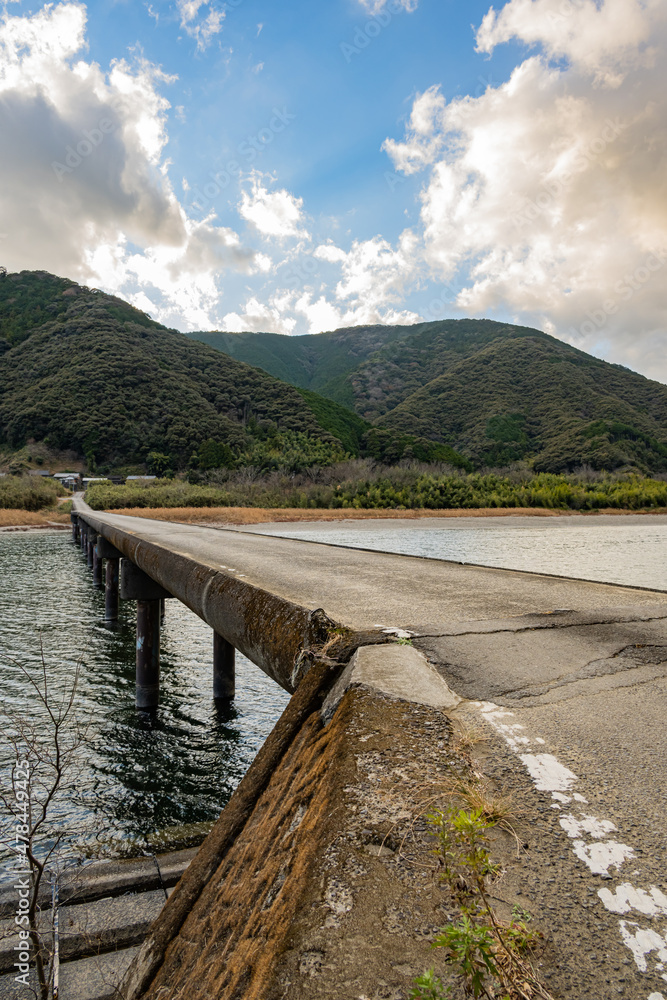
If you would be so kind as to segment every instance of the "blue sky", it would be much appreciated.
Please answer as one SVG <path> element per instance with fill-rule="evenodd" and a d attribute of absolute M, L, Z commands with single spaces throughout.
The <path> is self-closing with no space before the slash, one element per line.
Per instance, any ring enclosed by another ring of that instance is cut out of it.
<path fill-rule="evenodd" d="M 493 7 L 477 0 L 338 0 L 274 4 L 261 0 L 56 3 L 43 6 L 7 1 L 0 31 L 0 124 L 8 153 L 0 164 L 0 260 L 11 269 L 45 268 L 112 291 L 179 329 L 273 330 L 291 335 L 371 322 L 414 322 L 446 316 L 486 316 L 539 327 L 593 353 L 666 381 L 664 272 L 667 250 L 665 51 L 667 16 L 662 0 L 510 0 Z"/>

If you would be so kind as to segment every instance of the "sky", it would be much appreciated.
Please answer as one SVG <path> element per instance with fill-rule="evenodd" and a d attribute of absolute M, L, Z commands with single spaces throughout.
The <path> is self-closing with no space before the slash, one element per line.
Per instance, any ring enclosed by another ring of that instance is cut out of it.
<path fill-rule="evenodd" d="M 119 295 L 168 326 L 183 330 L 269 331 L 298 335 L 369 323 L 412 323 L 452 317 L 486 317 L 538 328 L 595 355 L 667 383 L 667 3 L 663 0 L 509 0 L 492 8 L 486 0 L 220 0 L 107 0 L 45 4 L 0 0 L 0 263 L 10 270 L 43 269 Z"/>

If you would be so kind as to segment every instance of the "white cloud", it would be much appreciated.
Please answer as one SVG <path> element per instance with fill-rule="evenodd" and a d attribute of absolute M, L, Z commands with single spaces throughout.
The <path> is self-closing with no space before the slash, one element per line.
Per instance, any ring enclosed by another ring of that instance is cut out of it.
<path fill-rule="evenodd" d="M 415 99 L 411 112 L 406 137 L 400 142 L 390 139 L 385 140 L 383 148 L 391 157 L 397 169 L 407 174 L 412 174 L 433 163 L 442 148 L 445 123 L 446 101 L 438 86 L 434 85 Z"/>
<path fill-rule="evenodd" d="M 434 276 L 441 280 L 468 274 L 456 303 L 471 313 L 510 312 L 519 321 L 537 325 L 584 348 L 667 380 L 666 337 L 667 273 L 652 252 L 667 251 L 667 95 L 664 54 L 667 43 L 667 8 L 656 0 L 609 0 L 597 5 L 587 0 L 512 0 L 498 12 L 489 11 L 478 33 L 478 47 L 484 52 L 513 37 L 544 49 L 516 67 L 509 81 L 480 95 L 447 101 L 436 87 L 416 98 L 403 142 L 388 140 L 385 147 L 398 169 L 406 173 L 425 172 L 421 211 L 423 254 Z"/>
<path fill-rule="evenodd" d="M 312 256 L 333 263 L 340 264 L 343 276 L 336 286 L 336 298 L 341 301 L 349 300 L 356 301 L 358 310 L 367 312 L 368 318 L 362 322 L 380 322 L 376 318 L 387 304 L 400 302 L 407 288 L 415 279 L 417 272 L 417 239 L 411 231 L 407 230 L 401 235 L 397 249 L 393 249 L 387 241 L 378 236 L 366 241 L 355 241 L 348 253 L 330 243 L 319 246 Z"/>
<path fill-rule="evenodd" d="M 105 289 L 121 295 L 166 325 L 193 330 L 216 325 L 220 293 L 215 279 L 218 274 L 231 268 L 251 273 L 259 268 L 255 253 L 241 248 L 238 235 L 229 229 L 213 226 L 207 221 L 197 222 L 186 218 L 184 222 L 188 239 L 176 246 L 158 245 L 146 248 L 140 253 L 130 251 L 122 236 L 114 247 L 107 244 L 89 252 L 87 260 L 92 272 L 96 274 Z"/>
<path fill-rule="evenodd" d="M 416 11 L 419 0 L 359 0 L 362 7 L 371 15 L 376 15 L 384 10 L 389 6 L 393 13 L 402 10 L 409 12 Z"/>
<path fill-rule="evenodd" d="M 268 303 L 259 301 L 255 296 L 251 296 L 246 302 L 242 313 L 230 312 L 223 319 L 221 329 L 232 332 L 273 332 L 288 335 L 293 333 L 297 322 L 296 318 L 289 315 L 293 294 L 289 293 L 276 293 L 269 299 Z"/>
<path fill-rule="evenodd" d="M 305 230 L 301 229 L 303 201 L 283 189 L 270 192 L 263 184 L 261 174 L 255 173 L 251 179 L 251 191 L 243 191 L 241 203 L 238 208 L 239 215 L 254 226 L 256 230 L 265 236 L 281 239 L 307 237 Z"/>
<path fill-rule="evenodd" d="M 286 274 L 282 275 L 293 287 L 268 295 L 268 304 L 261 304 L 255 295 L 250 297 L 241 312 L 228 313 L 224 318 L 223 328 L 231 331 L 248 330 L 293 333 L 297 326 L 312 334 L 349 326 L 380 324 L 407 324 L 419 321 L 418 313 L 399 308 L 403 295 L 408 286 L 416 280 L 418 264 L 415 258 L 415 237 L 406 230 L 395 249 L 379 236 L 367 241 L 355 241 L 348 252 L 328 242 L 319 246 L 309 255 L 297 251 L 285 257 Z M 318 262 L 326 268 L 342 272 L 342 278 L 336 283 L 333 297 L 329 291 L 330 282 L 318 270 Z"/>
<path fill-rule="evenodd" d="M 539 44 L 548 56 L 558 58 L 564 57 L 577 69 L 593 74 L 597 82 L 615 85 L 621 82 L 624 70 L 633 68 L 643 59 L 652 60 L 653 53 L 643 51 L 651 36 L 653 20 L 663 6 L 662 0 L 559 0 L 511 0 L 498 13 L 492 8 L 484 18 L 477 35 L 477 50 L 490 54 L 497 45 L 515 38 L 529 44 Z"/>
<path fill-rule="evenodd" d="M 388 307 L 382 308 L 359 300 L 346 306 L 332 301 L 323 293 L 317 294 L 311 288 L 298 292 L 280 290 L 269 296 L 267 301 L 260 302 L 256 296 L 250 296 L 241 311 L 228 313 L 223 320 L 221 328 L 231 332 L 248 331 L 292 334 L 305 322 L 305 333 L 318 333 L 344 327 L 379 324 L 408 324 L 418 322 L 420 317 L 415 312 Z"/>
<path fill-rule="evenodd" d="M 231 230 L 215 226 L 212 218 L 199 223 L 187 218 L 168 179 L 166 116 L 169 104 L 159 90 L 172 80 L 144 59 L 115 61 L 108 72 L 78 56 L 85 47 L 86 11 L 82 4 L 65 2 L 25 17 L 6 17 L 0 24 L 0 125 L 4 149 L 0 167 L 0 215 L 8 238 L 3 243 L 3 263 L 10 269 L 43 268 L 129 295 L 147 294 L 160 312 L 181 326 L 206 325 L 205 315 L 212 307 L 217 274 L 226 270 L 253 271 L 260 263 Z"/>
<path fill-rule="evenodd" d="M 190 36 L 196 40 L 198 51 L 204 51 L 211 43 L 214 37 L 221 32 L 225 14 L 224 10 L 219 10 L 205 0 L 177 0 L 178 9 L 181 19 L 181 26 Z M 201 8 L 208 8 L 208 12 L 205 17 L 200 17 Z"/>

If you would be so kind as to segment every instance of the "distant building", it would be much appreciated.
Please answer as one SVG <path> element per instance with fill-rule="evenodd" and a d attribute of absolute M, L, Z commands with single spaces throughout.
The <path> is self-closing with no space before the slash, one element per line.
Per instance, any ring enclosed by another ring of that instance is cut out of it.
<path fill-rule="evenodd" d="M 32 476 L 51 477 L 51 472 L 47 470 L 37 469 L 32 470 L 28 470 L 28 474 Z"/>
<path fill-rule="evenodd" d="M 81 474 L 77 472 L 62 472 L 60 473 L 55 473 L 53 478 L 61 483 L 66 488 L 72 490 L 81 489 Z"/>
<path fill-rule="evenodd" d="M 133 475 L 126 477 L 126 482 L 133 481 L 139 481 L 154 480 L 159 477 L 153 475 Z"/>
<path fill-rule="evenodd" d="M 73 485 L 79 486 L 81 482 L 81 474 L 77 472 L 61 472 L 53 474 L 53 478 L 59 481 L 69 488 L 73 488 Z"/>

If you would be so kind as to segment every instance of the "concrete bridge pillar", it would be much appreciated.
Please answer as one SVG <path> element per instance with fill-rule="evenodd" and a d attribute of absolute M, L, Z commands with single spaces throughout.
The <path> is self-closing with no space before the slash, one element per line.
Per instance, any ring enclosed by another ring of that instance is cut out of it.
<path fill-rule="evenodd" d="M 213 632 L 213 695 L 215 700 L 232 700 L 235 695 L 235 647 L 216 632 Z"/>
<path fill-rule="evenodd" d="M 94 552 L 97 538 L 96 533 L 89 529 L 87 533 L 87 560 L 89 569 L 93 570 L 94 562 Z"/>
<path fill-rule="evenodd" d="M 98 546 L 99 536 L 96 537 L 93 547 L 93 564 L 92 568 L 93 578 L 93 584 L 95 588 L 102 589 L 103 585 L 103 561 L 98 552 Z"/>
<path fill-rule="evenodd" d="M 84 522 L 80 522 L 79 527 L 79 539 L 80 545 L 82 552 L 87 552 L 87 526 Z"/>
<path fill-rule="evenodd" d="M 97 556 L 100 561 L 105 560 L 105 621 L 114 621 L 118 620 L 119 598 L 119 568 L 121 553 L 101 535 L 97 538 Z"/>
<path fill-rule="evenodd" d="M 72 539 L 75 544 L 79 541 L 79 522 L 78 515 L 73 512 L 70 516 L 72 527 Z"/>
<path fill-rule="evenodd" d="M 129 560 L 124 558 L 121 564 L 120 595 L 123 600 L 137 600 L 136 661 L 136 709 L 148 710 L 157 708 L 159 701 L 160 653 L 160 602 L 171 595 Z"/>

